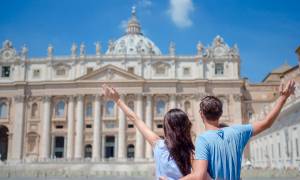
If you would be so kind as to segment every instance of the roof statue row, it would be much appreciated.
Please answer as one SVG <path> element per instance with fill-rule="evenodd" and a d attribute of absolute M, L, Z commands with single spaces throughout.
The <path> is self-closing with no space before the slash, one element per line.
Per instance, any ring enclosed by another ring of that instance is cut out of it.
<path fill-rule="evenodd" d="M 115 41 L 109 40 L 108 44 L 108 48 L 105 54 L 110 56 L 117 55 L 149 55 L 158 56 L 162 54 L 159 48 L 148 38 L 142 34 L 141 30 L 141 26 L 136 16 L 136 11 L 134 6 L 131 13 L 131 17 L 128 21 L 126 33 L 121 37 Z M 239 52 L 238 48 L 236 44 L 231 48 L 226 44 L 221 36 L 217 35 L 214 39 L 211 45 L 206 47 L 200 42 L 196 45 L 197 52 L 197 56 L 204 57 L 239 57 Z M 2 49 L 0 51 L 0 59 L 7 59 L 17 55 L 17 54 L 10 41 L 4 41 Z M 78 47 L 76 43 L 73 43 L 70 50 L 71 52 L 71 57 L 82 57 L 86 56 L 86 45 L 82 42 Z M 174 42 L 170 42 L 169 47 L 169 56 L 176 56 L 176 46 Z M 102 53 L 102 46 L 100 42 L 95 42 L 94 44 L 95 46 L 96 56 L 100 57 Z M 25 44 L 22 48 L 19 56 L 26 60 L 28 54 L 28 49 Z M 49 44 L 47 50 L 48 59 L 54 57 L 54 48 L 52 44 Z"/>

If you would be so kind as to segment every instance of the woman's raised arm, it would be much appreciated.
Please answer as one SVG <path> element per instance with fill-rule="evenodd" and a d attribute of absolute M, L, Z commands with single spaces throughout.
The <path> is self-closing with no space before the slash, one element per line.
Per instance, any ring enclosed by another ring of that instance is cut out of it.
<path fill-rule="evenodd" d="M 141 119 L 141 118 L 136 115 L 120 98 L 119 94 L 114 88 L 105 84 L 101 87 L 103 87 L 103 93 L 105 96 L 106 97 L 115 101 L 119 108 L 122 109 L 125 114 L 129 120 L 133 122 L 133 123 L 138 129 L 145 138 L 152 146 L 154 145 L 156 141 L 160 139 L 160 137 L 156 134 L 148 127 L 146 125 Z"/>

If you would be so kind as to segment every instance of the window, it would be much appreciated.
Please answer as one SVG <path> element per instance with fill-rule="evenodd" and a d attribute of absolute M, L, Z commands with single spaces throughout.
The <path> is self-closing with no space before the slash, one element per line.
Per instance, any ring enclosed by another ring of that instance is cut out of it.
<path fill-rule="evenodd" d="M 64 115 L 64 111 L 65 105 L 64 101 L 60 100 L 62 101 L 60 101 L 56 104 L 55 113 L 56 117 L 63 117 Z"/>
<path fill-rule="evenodd" d="M 91 124 L 87 124 L 86 127 L 87 128 L 92 128 L 92 125 Z"/>
<path fill-rule="evenodd" d="M 85 158 L 91 158 L 92 156 L 92 146 L 93 145 L 89 144 L 85 146 L 85 156 L 84 154 Z"/>
<path fill-rule="evenodd" d="M 87 74 L 91 73 L 93 70 L 93 68 L 92 67 L 88 67 L 86 70 Z"/>
<path fill-rule="evenodd" d="M 59 76 L 64 76 L 66 74 L 66 70 L 63 68 L 59 69 L 56 70 L 56 75 Z"/>
<path fill-rule="evenodd" d="M 163 125 L 161 124 L 157 124 L 157 128 L 163 128 Z"/>
<path fill-rule="evenodd" d="M 56 129 L 63 129 L 65 127 L 62 125 L 56 125 Z"/>
<path fill-rule="evenodd" d="M 8 111 L 7 113 L 7 107 L 6 103 L 1 103 L 0 106 L 0 118 L 7 118 L 7 115 Z"/>
<path fill-rule="evenodd" d="M 40 77 L 40 69 L 34 69 L 33 72 L 33 77 L 36 78 Z"/>
<path fill-rule="evenodd" d="M 215 66 L 215 75 L 223 75 L 224 73 L 224 68 L 223 63 L 216 63 Z"/>
<path fill-rule="evenodd" d="M 163 100 L 159 100 L 157 103 L 156 108 L 156 112 L 158 116 L 163 116 L 165 112 L 165 102 Z"/>
<path fill-rule="evenodd" d="M 86 117 L 92 117 L 93 110 L 92 103 L 90 102 L 88 104 L 87 102 L 86 110 L 86 114 L 85 112 Z"/>
<path fill-rule="evenodd" d="M 128 67 L 128 72 L 134 74 L 134 67 Z"/>
<path fill-rule="evenodd" d="M 128 128 L 134 128 L 134 125 L 132 124 L 128 124 Z"/>
<path fill-rule="evenodd" d="M 2 66 L 1 77 L 10 77 L 10 66 Z"/>
<path fill-rule="evenodd" d="M 190 68 L 188 67 L 184 67 L 183 70 L 183 75 L 186 76 L 190 75 Z"/>
<path fill-rule="evenodd" d="M 114 114 L 114 102 L 112 101 L 108 101 L 106 104 L 106 115 L 109 116 L 113 116 Z"/>
<path fill-rule="evenodd" d="M 133 144 L 129 144 L 127 147 L 127 158 L 134 158 L 134 145 Z"/>
<path fill-rule="evenodd" d="M 37 103 L 33 103 L 31 109 L 31 117 L 37 117 L 38 110 L 38 106 Z"/>

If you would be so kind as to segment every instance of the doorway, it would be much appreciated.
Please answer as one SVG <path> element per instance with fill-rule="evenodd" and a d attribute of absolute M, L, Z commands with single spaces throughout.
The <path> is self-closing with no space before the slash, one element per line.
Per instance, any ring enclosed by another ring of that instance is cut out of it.
<path fill-rule="evenodd" d="M 8 132 L 9 132 L 7 127 L 4 126 L 0 126 L 0 160 L 3 161 L 7 160 L 8 146 Z"/>

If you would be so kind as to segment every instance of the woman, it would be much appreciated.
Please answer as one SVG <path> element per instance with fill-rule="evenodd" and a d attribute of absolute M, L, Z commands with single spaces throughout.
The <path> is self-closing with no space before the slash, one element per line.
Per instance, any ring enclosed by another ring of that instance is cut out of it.
<path fill-rule="evenodd" d="M 133 122 L 138 129 L 144 137 L 151 145 L 153 149 L 154 153 L 154 157 L 156 165 L 156 175 L 157 179 L 162 178 L 160 179 L 176 180 L 190 173 L 192 168 L 192 161 L 194 154 L 194 146 L 191 137 L 191 133 L 190 133 L 192 125 L 186 113 L 179 109 L 172 109 L 168 111 L 164 117 L 164 131 L 165 139 L 163 140 L 148 127 L 146 125 L 120 98 L 118 92 L 113 88 L 103 84 L 103 92 L 106 97 L 115 101 L 119 108 L 123 110 L 128 119 Z"/>

